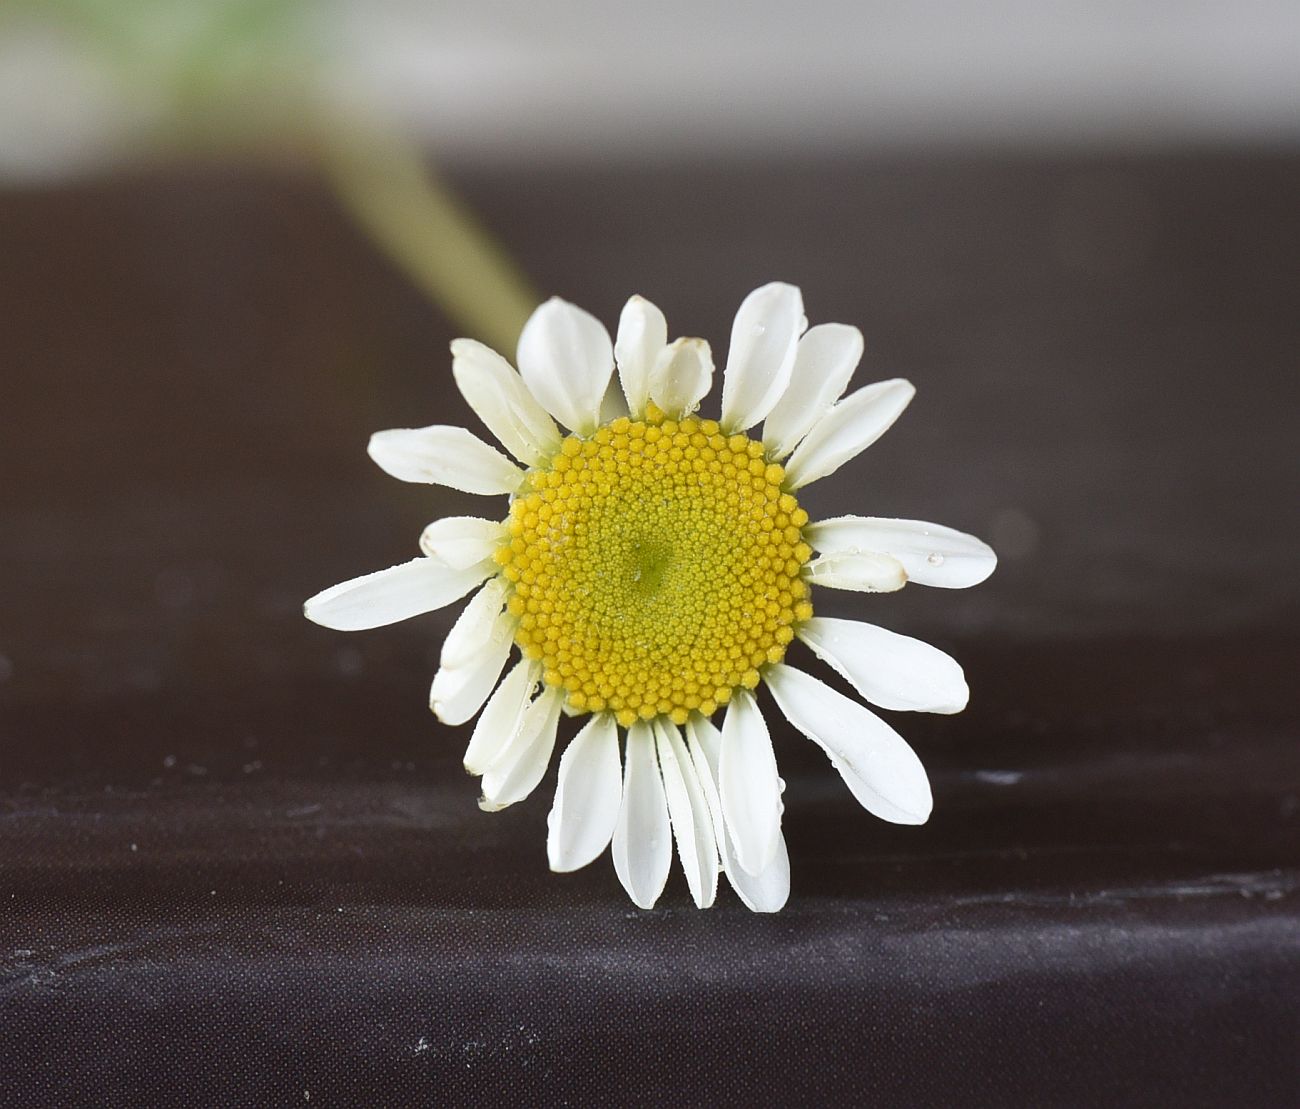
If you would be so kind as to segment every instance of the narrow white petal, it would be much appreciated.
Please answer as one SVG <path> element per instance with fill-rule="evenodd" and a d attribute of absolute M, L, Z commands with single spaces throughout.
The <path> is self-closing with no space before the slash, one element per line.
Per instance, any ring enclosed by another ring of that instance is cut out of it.
<path fill-rule="evenodd" d="M 774 913 L 780 911 L 788 900 L 790 889 L 790 863 L 785 840 L 782 834 L 778 838 L 776 850 L 771 861 L 756 875 L 749 874 L 733 860 L 725 867 L 728 880 L 744 904 L 752 911 L 760 913 Z"/>
<path fill-rule="evenodd" d="M 660 350 L 667 344 L 667 325 L 664 315 L 654 304 L 639 296 L 633 296 L 628 301 L 621 314 L 614 348 L 619 380 L 631 414 L 635 419 L 643 416 L 650 393 L 650 374 Z"/>
<path fill-rule="evenodd" d="M 510 653 L 517 621 L 509 612 L 503 610 L 504 590 L 500 579 L 494 579 L 470 601 L 444 642 L 440 666 L 432 682 L 430 693 L 430 708 L 444 724 L 453 725 L 463 724 L 477 713 L 496 685 Z"/>
<path fill-rule="evenodd" d="M 602 713 L 594 715 L 569 744 L 559 762 L 557 789 L 548 820 L 547 850 L 550 867 L 555 872 L 573 871 L 593 861 L 610 842 L 622 803 L 622 778 L 616 725 L 612 714 Z"/>
<path fill-rule="evenodd" d="M 811 545 L 827 554 L 842 552 L 878 552 L 892 556 L 905 567 L 908 579 L 919 584 L 944 588 L 967 588 L 987 579 L 997 565 L 997 556 L 987 544 L 973 536 L 942 525 L 922 521 L 854 516 L 843 516 L 815 523 L 806 529 L 805 536 Z"/>
<path fill-rule="evenodd" d="M 686 727 L 688 737 L 706 758 L 715 782 L 721 757 L 722 739 L 721 733 L 711 720 L 698 714 L 692 714 L 688 719 Z"/>
<path fill-rule="evenodd" d="M 482 778 L 482 797 L 479 804 L 486 811 L 496 811 L 527 798 L 540 782 L 548 765 L 555 745 L 561 704 L 565 696 L 563 688 L 547 686 L 525 710 L 516 733 L 498 759 L 487 769 Z"/>
<path fill-rule="evenodd" d="M 891 592 L 902 588 L 909 580 L 901 562 L 891 556 L 867 552 L 857 553 L 844 552 L 824 555 L 808 563 L 803 572 L 805 580 L 815 585 L 859 592 Z"/>
<path fill-rule="evenodd" d="M 716 843 L 724 872 L 744 904 L 753 911 L 767 913 L 779 911 L 787 901 L 790 888 L 790 870 L 788 854 L 783 835 L 779 839 L 777 850 L 771 862 L 757 875 L 750 875 L 736 862 L 729 835 L 726 829 L 716 783 L 722 736 L 706 718 L 693 716 L 686 725 L 688 751 L 712 821 Z"/>
<path fill-rule="evenodd" d="M 475 727 L 464 756 L 464 768 L 471 774 L 482 775 L 498 761 L 509 746 L 519 729 L 525 711 L 541 677 L 541 664 L 523 658 L 512 669 L 490 697 Z"/>
<path fill-rule="evenodd" d="M 403 481 L 441 485 L 472 494 L 490 495 L 511 493 L 517 489 L 524 476 L 523 472 L 502 454 L 464 428 L 452 426 L 436 425 L 418 429 L 394 429 L 377 432 L 370 437 L 368 455 L 387 473 Z"/>
<path fill-rule="evenodd" d="M 866 708 L 809 675 L 782 663 L 769 668 L 765 678 L 780 708 L 794 727 L 823 748 L 859 803 L 875 815 L 892 823 L 923 824 L 932 810 L 932 796 L 925 770 L 915 753 L 895 731 Z"/>
<path fill-rule="evenodd" d="M 763 420 L 777 403 L 789 384 L 799 336 L 806 325 L 800 289 L 787 284 L 771 283 L 751 292 L 742 303 L 734 320 L 724 377 L 721 410 L 723 427 L 729 432 L 743 431 Z"/>
<path fill-rule="evenodd" d="M 667 720 L 657 720 L 654 726 L 656 744 L 673 833 L 684 872 L 695 904 L 700 908 L 709 908 L 716 898 L 719 863 L 718 850 L 711 817 L 696 771 L 677 727 Z"/>
<path fill-rule="evenodd" d="M 444 639 L 440 654 L 440 665 L 455 667 L 469 661 L 490 644 L 496 623 L 504 617 L 509 622 L 509 615 L 502 612 L 507 599 L 509 583 L 499 576 L 487 582 L 469 601 Z"/>
<path fill-rule="evenodd" d="M 944 652 L 924 642 L 873 625 L 851 620 L 815 617 L 805 622 L 796 633 L 815 654 L 848 680 L 866 700 L 882 708 L 899 711 L 920 711 L 949 714 L 964 710 L 970 695 L 961 666 Z"/>
<path fill-rule="evenodd" d="M 440 667 L 433 680 L 430 691 L 430 709 L 442 723 L 453 726 L 465 723 L 477 713 L 497 684 L 510 654 L 513 632 L 513 621 L 503 621 L 499 622 L 490 645 L 473 660 L 454 668 Z"/>
<path fill-rule="evenodd" d="M 559 449 L 561 438 L 554 421 L 529 390 L 519 375 L 502 356 L 479 342 L 462 338 L 451 342 L 452 371 L 457 385 L 468 403 L 485 425 L 510 453 L 528 466 L 541 466 Z"/>
<path fill-rule="evenodd" d="M 718 730 L 708 719 L 693 713 L 686 725 L 687 748 L 705 801 L 713 828 L 715 840 L 725 870 L 733 860 L 729 836 L 726 829 L 717 782 L 722 740 Z"/>
<path fill-rule="evenodd" d="M 711 387 L 714 367 L 710 346 L 705 340 L 696 338 L 680 338 L 662 349 L 651 371 L 650 394 L 656 405 L 674 419 L 694 413 Z"/>
<path fill-rule="evenodd" d="M 439 560 L 452 567 L 467 567 L 491 558 L 508 533 L 505 525 L 499 522 L 468 516 L 442 518 L 428 525 L 421 534 L 419 545 L 425 555 Z"/>
<path fill-rule="evenodd" d="M 652 908 L 663 890 L 670 869 L 672 845 L 669 813 L 662 779 L 656 758 L 654 737 L 649 724 L 639 721 L 632 725 L 627 737 L 622 802 L 612 840 L 612 852 L 615 869 L 620 881 L 635 904 L 644 909 Z"/>
<path fill-rule="evenodd" d="M 781 788 L 774 752 L 765 721 L 755 699 L 747 690 L 741 689 L 733 695 L 724 719 L 719 770 L 719 791 L 723 814 L 740 865 L 751 874 L 759 874 L 774 857 L 780 835 L 780 823 L 782 811 Z"/>
<path fill-rule="evenodd" d="M 829 475 L 870 446 L 893 424 L 910 402 L 916 391 L 911 383 L 901 379 L 893 379 L 870 385 L 856 391 L 836 404 L 814 424 L 785 466 L 789 488 L 796 489 Z"/>
<path fill-rule="evenodd" d="M 811 328 L 799 341 L 789 386 L 767 417 L 763 429 L 763 445 L 776 459 L 784 458 L 791 453 L 816 422 L 826 414 L 843 393 L 863 354 L 864 342 L 862 333 L 855 327 L 834 322 Z"/>
<path fill-rule="evenodd" d="M 563 425 L 582 434 L 590 434 L 598 426 L 600 408 L 613 368 L 613 347 L 604 325 L 588 312 L 558 298 L 552 298 L 536 309 L 525 324 L 519 340 L 517 361 L 522 378 L 535 398 Z"/>
<path fill-rule="evenodd" d="M 338 584 L 313 596 L 304 604 L 304 614 L 309 620 L 336 630 L 362 630 L 386 625 L 441 608 L 455 601 L 496 572 L 497 566 L 488 560 L 466 568 L 453 568 L 435 559 L 421 557 L 408 562 Z"/>

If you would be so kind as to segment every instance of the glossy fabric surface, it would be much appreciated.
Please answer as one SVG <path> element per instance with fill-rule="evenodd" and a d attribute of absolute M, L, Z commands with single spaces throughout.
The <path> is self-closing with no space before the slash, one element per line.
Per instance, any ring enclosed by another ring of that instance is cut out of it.
<path fill-rule="evenodd" d="M 862 812 L 819 751 L 773 717 L 794 880 L 790 905 L 777 917 L 751 916 L 728 890 L 710 912 L 694 910 L 679 872 L 652 913 L 629 904 L 606 856 L 572 876 L 546 871 L 545 824 L 555 770 L 527 803 L 487 816 L 459 762 L 469 731 L 438 726 L 423 703 L 452 610 L 350 637 L 305 623 L 300 602 L 323 586 L 412 557 L 425 522 L 500 503 L 391 481 L 364 457 L 372 429 L 472 420 L 451 383 L 448 326 L 304 180 L 193 170 L 0 196 L 0 282 L 5 308 L 0 505 L 0 1067 L 6 1104 L 756 1104 L 1294 1106 L 1300 907 L 1296 474 L 1300 162 L 1288 157 L 1205 157 L 890 161 L 455 175 L 467 195 L 539 283 L 614 323 L 625 296 L 640 291 L 666 310 L 671 334 L 703 334 L 721 359 L 732 313 L 747 290 L 774 277 L 801 284 L 811 320 L 861 325 L 868 351 L 854 383 L 907 375 L 919 397 L 886 438 L 807 497 L 814 519 L 846 512 L 936 520 L 986 537 L 1003 556 L 995 577 L 971 592 L 911 589 L 882 598 L 820 591 L 818 613 L 861 618 L 936 642 L 966 666 L 973 703 L 955 718 L 886 714 L 927 763 L 937 804 L 925 828 L 890 827 Z"/>

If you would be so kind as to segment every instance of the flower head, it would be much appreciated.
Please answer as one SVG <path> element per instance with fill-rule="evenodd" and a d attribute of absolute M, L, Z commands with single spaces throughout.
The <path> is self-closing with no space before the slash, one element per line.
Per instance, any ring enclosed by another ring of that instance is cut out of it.
<path fill-rule="evenodd" d="M 375 627 L 449 605 L 480 586 L 445 639 L 429 702 L 443 723 L 462 724 L 479 714 L 463 761 L 482 781 L 482 808 L 496 810 L 526 798 L 540 782 L 554 750 L 561 713 L 589 717 L 561 756 L 547 844 L 552 870 L 586 866 L 610 844 L 618 877 L 638 906 L 653 906 L 667 880 L 673 839 L 696 904 L 711 905 L 722 872 L 752 910 L 775 911 L 789 895 L 789 867 L 781 827 L 783 785 L 755 688 L 764 683 L 793 727 L 823 747 L 860 804 L 887 821 L 917 824 L 928 819 L 932 797 L 923 767 L 904 739 L 866 707 L 783 660 L 797 637 L 871 703 L 886 709 L 953 713 L 964 708 L 969 693 L 959 664 L 933 646 L 865 623 L 813 615 L 814 586 L 878 593 L 917 583 L 954 589 L 976 584 L 992 572 L 996 559 L 985 543 L 952 529 L 917 521 L 848 516 L 812 523 L 797 499 L 800 488 L 837 470 L 885 433 L 915 392 L 905 380 L 882 381 L 842 396 L 864 349 L 858 329 L 834 323 L 808 329 L 798 288 L 773 282 L 746 297 L 733 323 L 718 420 L 696 415 L 715 371 L 709 344 L 697 338 L 669 342 L 663 313 L 639 296 L 626 303 L 614 344 L 598 319 L 556 298 L 536 309 L 520 336 L 517 373 L 499 354 L 466 338 L 452 343 L 454 378 L 470 405 L 519 465 L 463 428 L 440 426 L 379 432 L 371 438 L 370 456 L 393 477 L 511 499 L 504 520 L 446 517 L 424 530 L 419 559 L 327 589 L 306 603 L 309 619 L 342 630 Z"/>

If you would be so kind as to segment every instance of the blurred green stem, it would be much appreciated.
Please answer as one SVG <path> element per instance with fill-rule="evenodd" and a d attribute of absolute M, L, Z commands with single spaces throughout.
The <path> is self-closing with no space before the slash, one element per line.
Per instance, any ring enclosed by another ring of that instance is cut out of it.
<path fill-rule="evenodd" d="M 343 125 L 331 119 L 318 147 L 323 167 L 338 198 L 374 242 L 469 335 L 512 357 L 522 325 L 540 300 L 525 277 L 430 168 L 413 145 L 375 129 Z"/>

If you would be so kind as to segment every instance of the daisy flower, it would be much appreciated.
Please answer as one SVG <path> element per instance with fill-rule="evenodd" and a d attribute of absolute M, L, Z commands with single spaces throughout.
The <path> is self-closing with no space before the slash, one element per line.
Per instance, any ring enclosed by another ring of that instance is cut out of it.
<path fill-rule="evenodd" d="M 469 338 L 451 343 L 453 377 L 468 403 L 513 460 L 464 428 L 443 425 L 377 432 L 369 441 L 370 458 L 395 478 L 510 499 L 504 518 L 449 517 L 428 525 L 414 560 L 329 588 L 306 602 L 307 618 L 340 631 L 378 627 L 447 606 L 477 589 L 446 637 L 430 694 L 431 710 L 447 725 L 477 719 L 463 761 L 481 779 L 481 808 L 496 811 L 530 796 L 551 762 L 561 714 L 587 718 L 560 758 L 546 850 L 553 871 L 582 868 L 611 846 L 616 875 L 638 907 L 653 907 L 669 875 L 673 840 L 696 905 L 712 905 L 721 873 L 753 911 L 776 911 L 789 896 L 789 861 L 781 829 L 783 784 L 756 691 L 762 683 L 793 727 L 823 748 L 859 803 L 885 821 L 925 823 L 933 803 L 925 770 L 907 742 L 865 706 L 783 659 L 797 637 L 871 704 L 891 711 L 959 712 L 969 699 L 962 669 L 951 657 L 927 644 L 864 622 L 814 616 L 814 589 L 891 592 L 908 582 L 955 589 L 980 583 L 996 566 L 994 552 L 974 536 L 920 521 L 854 516 L 812 522 L 797 498 L 803 488 L 834 473 L 883 435 L 910 402 L 915 389 L 898 378 L 843 394 L 864 350 L 858 329 L 833 322 L 808 329 L 799 288 L 774 282 L 746 296 L 734 319 L 717 420 L 696 415 L 715 378 L 711 346 L 697 337 L 668 341 L 666 318 L 651 302 L 634 295 L 622 310 L 615 342 L 594 316 L 557 298 L 534 311 L 518 340 L 518 372 L 501 356 Z"/>

